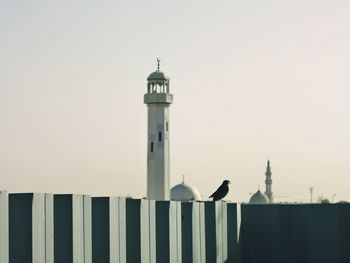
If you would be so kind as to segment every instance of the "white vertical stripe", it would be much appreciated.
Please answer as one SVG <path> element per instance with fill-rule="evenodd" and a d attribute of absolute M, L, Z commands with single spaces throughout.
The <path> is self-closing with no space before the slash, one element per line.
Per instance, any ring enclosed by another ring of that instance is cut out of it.
<path fill-rule="evenodd" d="M 91 196 L 84 195 L 83 198 L 83 209 L 84 237 L 84 259 L 85 259 L 84 263 L 92 263 L 92 219 L 91 200 Z"/>
<path fill-rule="evenodd" d="M 241 205 L 237 203 L 236 205 L 237 221 L 237 242 L 241 241 L 240 240 L 240 235 L 241 219 Z"/>
<path fill-rule="evenodd" d="M 200 202 L 199 205 L 199 210 L 200 236 L 201 257 L 201 262 L 205 262 L 206 260 L 206 247 L 205 225 L 205 204 L 204 202 Z"/>
<path fill-rule="evenodd" d="M 176 220 L 177 236 L 177 259 L 178 263 L 181 263 L 182 261 L 182 219 L 181 202 L 176 202 L 176 210 L 177 216 Z"/>
<path fill-rule="evenodd" d="M 215 224 L 216 228 L 216 254 L 217 258 L 216 262 L 218 263 L 222 263 L 226 261 L 228 256 L 227 247 L 227 204 L 222 201 L 218 201 L 220 202 L 215 202 L 215 216 L 216 220 Z"/>
<path fill-rule="evenodd" d="M 5 191 L 0 191 L 0 263 L 8 263 L 9 261 L 9 212 L 8 197 L 8 193 Z"/>
<path fill-rule="evenodd" d="M 198 202 L 193 202 L 192 213 L 192 232 L 193 238 L 192 242 L 193 256 L 193 262 L 204 263 L 206 262 L 205 251 L 205 230 L 204 203 Z"/>
<path fill-rule="evenodd" d="M 140 209 L 141 211 L 140 221 L 141 241 L 141 262 L 144 263 L 150 263 L 150 247 L 149 240 L 150 242 L 149 223 L 150 225 L 149 218 L 149 200 L 142 199 L 141 201 L 141 205 Z"/>
<path fill-rule="evenodd" d="M 200 247 L 200 235 L 199 216 L 199 205 L 197 202 L 193 202 L 192 211 L 192 242 L 193 258 L 193 262 L 195 263 L 199 263 L 201 262 Z"/>
<path fill-rule="evenodd" d="M 149 232 L 150 238 L 149 242 L 150 256 L 150 263 L 156 263 L 156 204 L 155 200 L 150 200 L 149 203 Z"/>
<path fill-rule="evenodd" d="M 222 261 L 222 201 L 217 201 L 219 202 L 215 202 L 215 219 L 216 237 L 216 261 L 217 263 L 221 263 Z"/>
<path fill-rule="evenodd" d="M 119 257 L 120 263 L 126 263 L 126 198 L 122 197 L 120 198 L 119 199 L 119 214 L 118 212 L 119 220 L 119 253 L 120 251 Z"/>
<path fill-rule="evenodd" d="M 84 212 L 83 199 L 81 195 L 74 195 L 72 196 L 73 202 L 72 201 L 73 211 L 73 263 L 84 263 L 84 217 Z"/>
<path fill-rule="evenodd" d="M 147 200 L 143 199 L 141 202 L 141 216 L 140 220 L 141 226 L 141 259 L 142 263 L 156 263 L 156 204 L 155 200 Z"/>
<path fill-rule="evenodd" d="M 176 212 L 177 214 L 176 206 L 176 202 L 172 201 L 170 201 L 169 204 L 169 262 L 172 263 L 176 263 L 178 262 L 177 257 L 177 231 Z"/>
<path fill-rule="evenodd" d="M 45 263 L 45 237 L 46 239 L 45 230 L 45 194 L 33 193 L 32 212 L 32 256 L 33 262 L 38 263 Z"/>
<path fill-rule="evenodd" d="M 119 237 L 119 199 L 116 197 L 110 197 L 109 200 L 109 212 L 110 238 L 110 263 L 120 263 L 119 256 L 120 252 Z"/>
<path fill-rule="evenodd" d="M 223 202 L 222 207 L 222 235 L 223 253 L 223 262 L 226 262 L 228 258 L 228 237 L 227 220 L 227 203 L 225 202 Z"/>
<path fill-rule="evenodd" d="M 169 206 L 169 243 L 170 263 L 177 263 L 181 262 L 178 251 L 178 246 L 181 246 L 181 240 L 179 244 L 178 227 L 178 204 L 182 205 L 181 204 L 180 202 L 172 201 L 170 201 Z M 181 230 L 181 225 L 180 227 L 180 232 Z M 181 209 L 181 205 L 180 208 Z M 181 214 L 181 210 L 180 211 Z M 181 238 L 181 234 L 180 237 Z"/>
<path fill-rule="evenodd" d="M 54 220 L 53 199 L 53 194 L 45 194 L 45 232 L 46 238 L 45 236 L 46 242 L 45 248 L 46 252 L 46 263 L 54 263 Z"/>

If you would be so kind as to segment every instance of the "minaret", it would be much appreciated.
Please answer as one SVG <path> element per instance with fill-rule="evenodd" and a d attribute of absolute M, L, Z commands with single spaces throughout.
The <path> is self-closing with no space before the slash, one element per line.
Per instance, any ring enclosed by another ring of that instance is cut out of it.
<path fill-rule="evenodd" d="M 272 174 L 270 166 L 270 161 L 268 160 L 265 174 L 266 178 L 265 182 L 266 188 L 265 194 L 268 198 L 269 199 L 269 203 L 273 203 L 272 183 L 272 179 L 271 178 Z"/>
<path fill-rule="evenodd" d="M 147 198 L 155 200 L 170 200 L 170 165 L 169 142 L 169 131 L 170 127 L 169 122 L 169 107 L 173 100 L 173 96 L 170 92 L 169 87 L 169 78 L 164 73 L 160 71 L 160 60 L 157 58 L 157 70 L 149 75 L 147 79 L 147 92 L 144 96 L 144 103 L 147 104 L 148 110 L 148 128 L 147 139 L 148 143 L 147 150 Z"/>

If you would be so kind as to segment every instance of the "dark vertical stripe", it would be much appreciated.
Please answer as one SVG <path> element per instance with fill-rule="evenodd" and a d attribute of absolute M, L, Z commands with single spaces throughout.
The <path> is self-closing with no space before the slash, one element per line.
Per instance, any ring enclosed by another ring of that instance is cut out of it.
<path fill-rule="evenodd" d="M 168 262 L 170 258 L 169 241 L 169 208 L 170 204 L 169 201 L 160 201 L 156 202 L 156 258 L 157 262 Z"/>
<path fill-rule="evenodd" d="M 192 242 L 192 211 L 193 203 L 191 202 L 182 202 L 181 205 L 181 215 L 182 223 L 181 221 L 182 227 L 181 231 L 182 235 L 182 262 L 185 263 L 191 263 L 193 259 Z"/>
<path fill-rule="evenodd" d="M 32 208 L 33 194 L 9 194 L 9 259 L 10 263 L 32 263 Z"/>
<path fill-rule="evenodd" d="M 109 197 L 93 197 L 92 200 L 92 263 L 109 263 L 110 257 L 110 245 L 109 240 L 110 236 L 109 219 Z"/>
<path fill-rule="evenodd" d="M 341 231 L 339 232 L 340 256 L 340 261 L 341 263 L 345 263 L 350 262 L 350 223 L 349 225 L 350 219 L 350 204 L 336 204 L 337 208 L 339 217 L 339 228 Z"/>
<path fill-rule="evenodd" d="M 216 262 L 216 229 L 215 208 L 215 202 L 211 201 L 207 201 L 209 202 L 205 202 L 205 236 L 206 258 L 206 262 Z"/>
<path fill-rule="evenodd" d="M 126 199 L 126 256 L 127 262 L 133 263 L 137 263 L 141 262 L 141 250 L 140 227 L 140 204 L 141 200 L 133 199 Z"/>
<path fill-rule="evenodd" d="M 228 234 L 227 232 L 228 248 L 228 262 L 226 263 L 233 263 L 240 262 L 240 256 L 238 248 L 238 242 L 237 237 L 238 233 L 237 226 L 237 204 L 229 203 L 227 205 L 227 228 Z"/>
<path fill-rule="evenodd" d="M 73 229 L 72 220 L 73 222 L 72 213 L 72 195 L 54 195 L 54 263 L 73 263 Z"/>

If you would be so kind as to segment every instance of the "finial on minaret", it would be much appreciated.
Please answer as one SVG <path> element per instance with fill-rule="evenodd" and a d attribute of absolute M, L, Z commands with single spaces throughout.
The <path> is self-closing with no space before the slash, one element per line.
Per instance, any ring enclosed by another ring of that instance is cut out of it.
<path fill-rule="evenodd" d="M 160 69 L 160 58 L 157 58 L 157 71 L 161 70 Z"/>
<path fill-rule="evenodd" d="M 183 173 L 182 178 L 182 182 L 184 185 L 185 181 L 185 175 Z"/>

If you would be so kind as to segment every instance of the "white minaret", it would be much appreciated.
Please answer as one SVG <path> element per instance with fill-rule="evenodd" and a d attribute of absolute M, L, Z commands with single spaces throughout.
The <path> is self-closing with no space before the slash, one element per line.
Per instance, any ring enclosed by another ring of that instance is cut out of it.
<path fill-rule="evenodd" d="M 169 89 L 169 77 L 159 70 L 159 59 L 157 59 L 158 65 L 157 70 L 149 75 L 147 79 L 147 92 L 144 96 L 144 103 L 147 104 L 148 110 L 148 128 L 147 139 L 148 143 L 147 150 L 147 198 L 157 200 L 170 200 L 170 165 L 169 142 L 169 107 L 173 100 L 173 97 Z"/>

